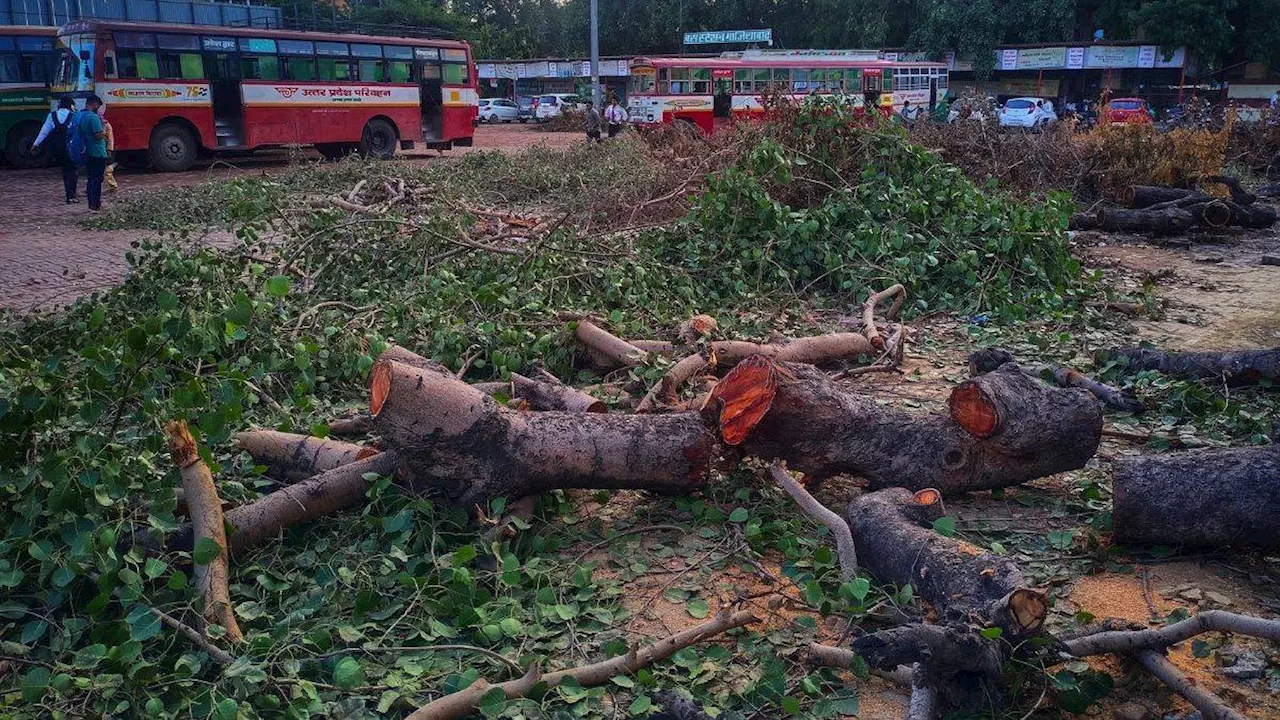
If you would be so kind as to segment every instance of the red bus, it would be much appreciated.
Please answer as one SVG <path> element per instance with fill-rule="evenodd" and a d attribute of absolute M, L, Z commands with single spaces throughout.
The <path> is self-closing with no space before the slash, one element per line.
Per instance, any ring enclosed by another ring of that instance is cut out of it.
<path fill-rule="evenodd" d="M 754 51 L 707 58 L 635 58 L 630 65 L 631 85 L 628 95 L 628 114 L 633 123 L 691 122 L 707 132 L 713 132 L 717 124 L 736 118 L 763 115 L 762 95 L 772 92 L 798 100 L 814 94 L 843 96 L 860 107 L 877 107 L 887 113 L 901 108 L 905 100 L 926 108 L 948 93 L 948 66 L 944 63 L 886 61 L 867 51 Z"/>
<path fill-rule="evenodd" d="M 62 56 L 53 93 L 82 98 L 94 92 L 103 99 L 121 160 L 149 159 L 151 166 L 164 172 L 189 169 L 199 152 L 240 151 L 283 145 L 312 145 L 327 158 L 354 152 L 383 159 L 420 141 L 437 150 L 470 145 L 479 101 L 470 47 L 462 41 L 277 30 L 87 21 L 65 25 L 57 35 Z"/>

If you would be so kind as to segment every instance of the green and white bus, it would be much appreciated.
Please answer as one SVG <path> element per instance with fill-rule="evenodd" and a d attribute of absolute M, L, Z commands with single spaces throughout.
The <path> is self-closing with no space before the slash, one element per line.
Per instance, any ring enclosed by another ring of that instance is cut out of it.
<path fill-rule="evenodd" d="M 41 167 L 50 163 L 51 148 L 46 146 L 33 153 L 31 147 L 50 108 L 49 84 L 56 64 L 55 42 L 57 27 L 0 26 L 0 151 L 9 164 L 21 168 Z"/>

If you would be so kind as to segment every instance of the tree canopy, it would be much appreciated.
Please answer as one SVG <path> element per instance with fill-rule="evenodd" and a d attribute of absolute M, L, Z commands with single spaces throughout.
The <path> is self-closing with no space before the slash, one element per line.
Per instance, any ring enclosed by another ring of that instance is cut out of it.
<path fill-rule="evenodd" d="M 1086 41 L 1100 28 L 1108 39 L 1141 39 L 1166 47 L 1187 46 L 1213 68 L 1245 61 L 1280 61 L 1280 0 L 647 0 L 643 2 L 599 0 L 601 52 L 607 55 L 672 53 L 681 50 L 681 32 L 698 30 L 773 28 L 776 46 L 791 48 L 899 47 L 937 52 L 952 51 L 974 56 L 980 71 L 991 68 L 995 47 L 1003 43 Z M 450 29 L 473 42 L 478 57 L 520 58 L 579 56 L 588 53 L 588 0 L 368 0 L 346 6 L 355 19 L 393 24 L 432 25 Z"/>

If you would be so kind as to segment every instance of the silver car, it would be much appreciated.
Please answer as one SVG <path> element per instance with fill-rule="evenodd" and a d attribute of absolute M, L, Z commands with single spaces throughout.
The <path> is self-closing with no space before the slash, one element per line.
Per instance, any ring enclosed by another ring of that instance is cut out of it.
<path fill-rule="evenodd" d="M 1033 129 L 1040 129 L 1058 120 L 1052 102 L 1033 97 L 1021 97 L 1008 100 L 1000 110 L 998 115 L 1000 127 L 1009 127 Z"/>
<path fill-rule="evenodd" d="M 489 123 L 495 123 L 499 122 L 508 123 L 520 120 L 519 107 L 514 101 L 500 98 L 479 100 L 478 117 L 480 122 Z"/>

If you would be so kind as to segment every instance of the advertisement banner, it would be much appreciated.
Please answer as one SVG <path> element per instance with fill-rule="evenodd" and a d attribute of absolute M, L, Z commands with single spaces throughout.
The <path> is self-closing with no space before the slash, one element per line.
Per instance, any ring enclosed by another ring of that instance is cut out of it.
<path fill-rule="evenodd" d="M 1021 70 L 1038 69 L 1062 69 L 1066 64 L 1066 48 L 1062 47 L 1052 48 L 1034 48 L 1018 49 L 1017 54 L 1017 69 Z"/>
<path fill-rule="evenodd" d="M 419 89 L 415 87 L 406 87 L 379 85 L 355 85 L 295 84 L 271 82 L 266 84 L 246 83 L 242 85 L 243 102 L 247 106 L 287 106 L 346 105 L 417 106 L 419 102 Z"/>
<path fill-rule="evenodd" d="M 1066 54 L 1066 65 L 1067 69 L 1083 69 L 1085 62 L 1085 49 L 1082 47 L 1072 47 L 1067 49 Z"/>
<path fill-rule="evenodd" d="M 617 76 L 629 76 L 629 64 L 627 60 L 623 59 L 617 61 Z"/>
<path fill-rule="evenodd" d="M 772 29 L 753 29 L 749 30 L 694 32 L 684 33 L 683 40 L 684 45 L 747 43 L 766 43 L 772 45 Z"/>
<path fill-rule="evenodd" d="M 1155 64 L 1155 60 L 1158 49 L 1154 46 L 1140 46 L 1139 51 L 1137 65 L 1140 68 L 1153 68 Z"/>
<path fill-rule="evenodd" d="M 207 105 L 211 103 L 208 84 L 149 82 L 101 82 L 96 84 L 96 91 L 109 109 L 113 106 L 172 105 Z"/>
<path fill-rule="evenodd" d="M 1000 56 L 1000 63 L 999 68 L 1002 70 L 1013 70 L 1018 69 L 1018 57 L 1019 51 L 1016 49 L 1002 49 Z"/>
<path fill-rule="evenodd" d="M 1180 68 L 1184 66 L 1185 62 L 1185 48 L 1180 47 L 1169 53 L 1169 57 L 1165 59 L 1165 53 L 1170 51 L 1166 49 L 1158 49 L 1155 55 L 1154 66 L 1157 68 Z"/>
<path fill-rule="evenodd" d="M 1041 82 L 1034 78 L 1025 79 L 1009 79 L 1001 80 L 996 83 L 996 93 L 1002 96 L 1017 96 L 1051 98 L 1057 97 L 1059 89 L 1059 79 L 1046 79 Z"/>
<path fill-rule="evenodd" d="M 1091 46 L 1086 49 L 1085 66 L 1091 68 L 1130 68 L 1137 67 L 1140 48 L 1135 46 L 1102 46 Z"/>

